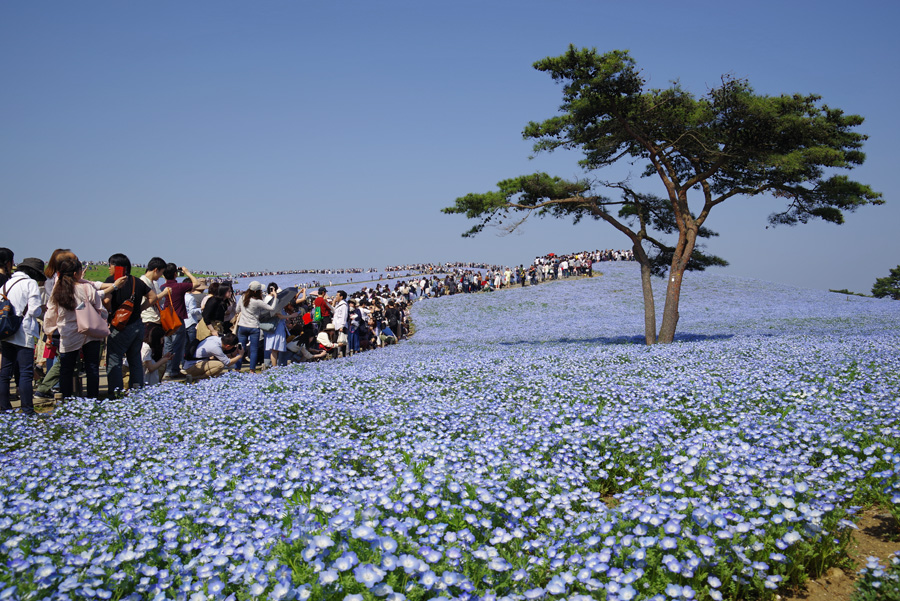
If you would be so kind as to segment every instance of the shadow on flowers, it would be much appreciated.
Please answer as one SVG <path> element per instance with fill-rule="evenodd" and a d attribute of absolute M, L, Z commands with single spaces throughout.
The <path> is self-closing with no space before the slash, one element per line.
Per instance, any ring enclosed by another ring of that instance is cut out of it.
<path fill-rule="evenodd" d="M 592 344 L 615 345 L 645 345 L 645 339 L 643 335 L 623 336 L 606 336 L 585 338 L 563 337 L 556 339 L 505 341 L 501 341 L 496 344 L 503 346 L 561 344 Z M 733 334 L 702 334 L 680 333 L 675 336 L 675 343 L 698 342 L 732 339 Z"/>

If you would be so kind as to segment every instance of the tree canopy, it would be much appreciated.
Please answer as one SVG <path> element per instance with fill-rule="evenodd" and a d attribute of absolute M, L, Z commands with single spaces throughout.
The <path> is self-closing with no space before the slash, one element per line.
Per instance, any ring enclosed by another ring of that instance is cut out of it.
<path fill-rule="evenodd" d="M 873 296 L 880 298 L 889 297 L 895 300 L 900 300 L 900 264 L 897 267 L 890 269 L 889 275 L 881 278 L 877 278 L 875 283 L 872 288 L 871 292 Z"/>
<path fill-rule="evenodd" d="M 725 264 L 723 259 L 700 252 L 697 239 L 716 235 L 704 225 L 713 208 L 734 197 L 748 198 L 767 193 L 784 200 L 784 209 L 769 216 L 772 225 L 793 225 L 815 219 L 841 224 L 845 213 L 864 205 L 883 203 L 880 193 L 833 170 L 854 168 L 866 159 L 861 149 L 867 137 L 856 130 L 864 118 L 824 105 L 818 95 L 763 95 L 755 93 L 748 81 L 726 75 L 719 84 L 698 98 L 676 83 L 661 89 L 648 88 L 629 52 L 618 50 L 602 54 L 593 49 L 578 49 L 571 45 L 565 54 L 540 60 L 533 65 L 562 85 L 562 103 L 556 116 L 526 125 L 522 136 L 534 140 L 535 152 L 551 152 L 560 148 L 581 150 L 580 164 L 590 177 L 574 181 L 539 173 L 502 180 L 495 191 L 466 194 L 442 211 L 480 220 L 464 236 L 475 235 L 488 225 L 504 223 L 514 228 L 530 215 L 574 218 L 575 222 L 587 217 L 607 222 L 629 238 L 642 269 L 647 343 L 674 340 L 683 274 L 687 270 Z M 640 192 L 629 177 L 623 180 L 602 179 L 610 166 L 623 162 L 636 166 L 640 177 L 657 179 L 665 193 L 661 197 Z M 650 275 L 669 268 L 664 318 L 657 338 Z M 678 233 L 675 242 L 666 244 L 661 235 Z"/>

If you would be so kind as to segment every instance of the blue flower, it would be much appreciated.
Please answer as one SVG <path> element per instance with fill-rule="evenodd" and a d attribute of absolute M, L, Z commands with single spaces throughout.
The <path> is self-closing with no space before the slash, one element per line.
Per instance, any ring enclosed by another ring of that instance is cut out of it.
<path fill-rule="evenodd" d="M 382 580 L 385 574 L 381 569 L 371 564 L 361 564 L 354 569 L 354 577 L 357 582 L 369 588 L 371 588 Z"/>

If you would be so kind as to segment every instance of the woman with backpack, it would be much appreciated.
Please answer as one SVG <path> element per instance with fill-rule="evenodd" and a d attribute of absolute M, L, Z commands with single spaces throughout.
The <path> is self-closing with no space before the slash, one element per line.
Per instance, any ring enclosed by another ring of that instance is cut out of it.
<path fill-rule="evenodd" d="M 58 267 L 58 278 L 51 295 L 44 324 L 46 335 L 52 338 L 54 334 L 59 333 L 60 391 L 64 398 L 73 396 L 75 369 L 79 354 L 83 354 L 84 364 L 87 380 L 87 398 L 99 399 L 99 371 L 102 342 L 105 336 L 79 332 L 76 309 L 81 305 L 90 306 L 103 317 L 106 313 L 101 298 L 94 286 L 81 281 L 84 270 L 82 263 L 76 258 L 67 258 L 61 260 Z"/>
<path fill-rule="evenodd" d="M 40 326 L 36 318 L 42 314 L 39 282 L 45 280 L 43 260 L 28 257 L 0 288 L 0 302 L 2 309 L 3 334 L 10 334 L 0 342 L 2 358 L 0 362 L 0 411 L 8 411 L 12 409 L 10 402 L 10 386 L 14 370 L 18 366 L 18 377 L 17 388 L 23 413 L 33 415 L 33 385 L 34 351 L 40 332 Z M 9 266 L 12 259 L 10 254 Z"/>

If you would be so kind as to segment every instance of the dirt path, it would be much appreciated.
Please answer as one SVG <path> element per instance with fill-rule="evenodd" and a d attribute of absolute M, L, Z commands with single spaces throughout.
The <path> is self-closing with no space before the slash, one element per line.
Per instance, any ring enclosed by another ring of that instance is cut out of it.
<path fill-rule="evenodd" d="M 849 573 L 837 568 L 832 568 L 820 578 L 808 583 L 806 589 L 786 598 L 786 601 L 848 601 L 853 593 L 859 570 L 864 567 L 869 556 L 879 557 L 884 565 L 893 553 L 900 551 L 900 525 L 886 510 L 866 510 L 858 523 L 859 529 L 853 532 L 848 552 L 853 568 Z"/>

